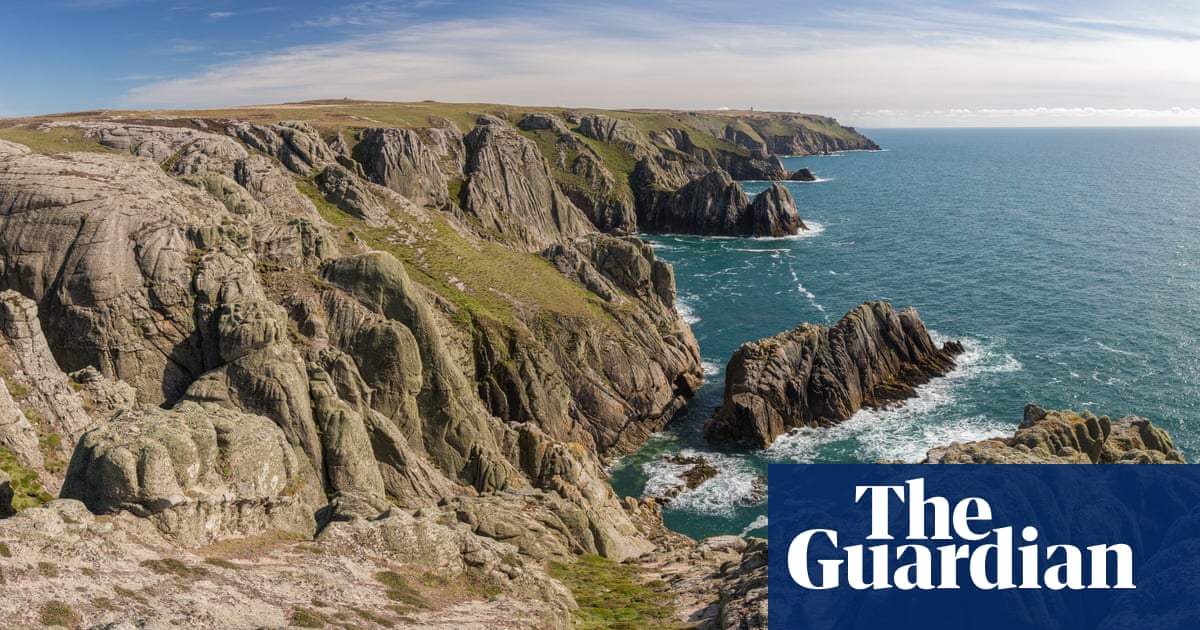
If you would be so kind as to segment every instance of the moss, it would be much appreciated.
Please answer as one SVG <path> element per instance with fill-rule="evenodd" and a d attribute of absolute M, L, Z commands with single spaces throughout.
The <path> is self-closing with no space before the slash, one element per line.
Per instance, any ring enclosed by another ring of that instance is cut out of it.
<path fill-rule="evenodd" d="M 0 468 L 11 477 L 11 486 L 14 494 L 12 502 L 13 508 L 18 511 L 31 507 L 36 507 L 53 500 L 53 496 L 44 490 L 41 483 L 39 474 L 20 465 L 13 452 L 0 445 Z"/>
<path fill-rule="evenodd" d="M 19 402 L 27 397 L 28 393 L 28 388 L 22 384 L 6 379 L 6 385 L 10 395 L 15 401 Z"/>
<path fill-rule="evenodd" d="M 184 578 L 193 578 L 208 575 L 209 571 L 203 567 L 191 567 L 179 560 L 171 558 L 164 558 L 141 561 L 140 566 L 147 568 L 156 573 L 162 575 L 173 575 Z"/>
<path fill-rule="evenodd" d="M 369 611 L 356 608 L 352 611 L 362 619 L 383 627 L 390 628 L 395 626 L 395 623 L 390 619 L 381 615 L 375 614 Z"/>
<path fill-rule="evenodd" d="M 11 558 L 12 554 L 8 544 L 4 542 L 0 542 L 0 557 L 7 558 Z"/>
<path fill-rule="evenodd" d="M 39 573 L 42 577 L 49 578 L 56 578 L 60 575 L 57 566 L 52 563 L 42 561 L 44 562 L 38 562 L 37 567 Z"/>
<path fill-rule="evenodd" d="M 304 608 L 298 608 L 292 613 L 290 621 L 292 625 L 304 628 L 323 628 L 328 622 L 324 615 Z"/>
<path fill-rule="evenodd" d="M 204 559 L 204 563 L 226 569 L 236 569 L 238 570 L 246 568 L 245 566 L 220 558 L 211 557 Z"/>
<path fill-rule="evenodd" d="M 53 600 L 46 603 L 42 606 L 39 619 L 43 625 L 50 626 L 58 626 L 72 628 L 79 624 L 81 620 L 79 616 L 69 604 L 60 600 Z"/>
<path fill-rule="evenodd" d="M 419 609 L 430 609 L 431 605 L 407 580 L 404 576 L 392 571 L 380 571 L 375 574 L 375 578 L 387 588 L 387 596 L 391 599 Z"/>
<path fill-rule="evenodd" d="M 550 563 L 549 574 L 559 580 L 571 590 L 579 606 L 575 614 L 577 628 L 674 628 L 685 627 L 671 619 L 675 609 L 669 605 L 672 596 L 666 591 L 666 585 L 660 581 L 652 585 L 643 578 L 644 570 L 634 565 L 619 564 L 595 555 L 583 555 L 575 564 Z"/>

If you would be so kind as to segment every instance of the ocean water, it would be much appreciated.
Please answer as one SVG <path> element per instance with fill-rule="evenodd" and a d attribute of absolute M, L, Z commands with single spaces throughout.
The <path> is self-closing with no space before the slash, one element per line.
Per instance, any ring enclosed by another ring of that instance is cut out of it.
<path fill-rule="evenodd" d="M 678 484 L 679 467 L 663 461 L 665 454 L 704 455 L 722 472 L 697 490 L 685 491 L 663 509 L 667 526 L 695 537 L 726 533 L 765 535 L 766 505 L 761 486 L 768 462 L 872 462 L 883 459 L 919 460 L 931 446 L 1013 433 L 1026 403 L 1113 416 L 1141 415 L 1169 431 L 1189 462 L 1200 453 L 1200 128 L 1181 129 L 867 130 L 885 151 L 784 159 L 789 168 L 809 167 L 821 181 L 789 184 L 803 220 L 813 229 L 796 237 L 770 239 L 649 236 L 660 258 L 675 265 L 680 312 L 689 319 L 699 342 L 708 380 L 687 414 L 639 451 L 622 458 L 610 468 L 619 494 L 638 496 Z M 832 323 L 864 300 L 887 300 L 897 307 L 914 306 L 936 338 L 962 340 L 967 350 L 956 371 L 919 389 L 920 396 L 897 409 L 861 412 L 835 428 L 805 430 L 782 438 L 762 453 L 706 443 L 701 426 L 721 401 L 725 363 L 738 344 L 787 330 L 802 322 Z M 747 192 L 760 192 L 767 183 L 745 182 Z"/>

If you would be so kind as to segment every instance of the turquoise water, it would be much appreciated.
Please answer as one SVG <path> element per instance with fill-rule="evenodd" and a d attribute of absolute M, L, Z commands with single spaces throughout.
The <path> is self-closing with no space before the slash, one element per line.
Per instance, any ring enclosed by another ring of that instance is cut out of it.
<path fill-rule="evenodd" d="M 636 496 L 677 482 L 663 453 L 705 454 L 723 473 L 697 491 L 686 491 L 663 510 L 667 526 L 696 537 L 725 533 L 764 533 L 766 506 L 757 485 L 770 462 L 871 462 L 883 459 L 918 460 L 931 446 L 1012 433 L 1028 401 L 1053 409 L 1090 410 L 1115 417 L 1135 413 L 1169 430 L 1189 461 L 1200 456 L 1200 246 L 1200 129 L 1012 129 L 1004 130 L 868 130 L 885 151 L 784 159 L 789 168 L 809 167 L 822 181 L 788 184 L 811 231 L 797 238 L 755 239 L 651 236 L 659 257 L 675 265 L 681 310 L 693 323 L 709 379 L 685 417 L 638 452 L 621 459 L 611 470 L 617 492 Z M 703 441 L 701 426 L 721 400 L 724 364 L 738 344 L 777 333 L 803 322 L 831 323 L 868 298 L 916 308 L 935 337 L 961 339 L 968 349 L 955 372 L 920 389 L 920 397 L 893 411 L 865 411 L 832 430 L 813 429 L 781 438 L 765 453 L 715 447 Z M 747 192 L 761 191 L 767 184 L 746 182 Z"/>

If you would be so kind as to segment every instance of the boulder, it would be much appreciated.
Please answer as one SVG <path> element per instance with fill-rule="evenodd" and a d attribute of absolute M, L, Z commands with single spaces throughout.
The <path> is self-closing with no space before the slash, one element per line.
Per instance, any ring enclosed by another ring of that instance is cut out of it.
<path fill-rule="evenodd" d="M 808 167 L 803 167 L 793 172 L 789 178 L 791 181 L 812 182 L 817 181 L 817 178 Z"/>
<path fill-rule="evenodd" d="M 749 209 L 751 227 L 750 232 L 753 236 L 781 236 L 792 235 L 808 229 L 798 215 L 793 197 L 787 188 L 779 184 L 772 184 L 769 188 L 756 196 Z"/>
<path fill-rule="evenodd" d="M 278 530 L 310 534 L 315 531 L 314 511 L 324 503 L 320 482 L 306 460 L 294 449 L 278 426 L 269 419 L 213 405 L 185 402 L 170 411 L 151 407 L 116 414 L 107 424 L 82 436 L 68 469 L 61 496 L 83 501 L 92 512 L 106 514 L 124 510 L 152 520 L 163 531 L 187 546 L 201 545 L 233 535 L 249 535 Z"/>
<path fill-rule="evenodd" d="M 886 302 L 867 302 L 852 310 L 830 328 L 808 323 L 763 340 L 743 344 L 734 353 L 728 365 L 723 404 L 705 426 L 705 437 L 716 442 L 743 441 L 756 448 L 765 448 L 778 436 L 800 426 L 829 426 L 850 418 L 860 407 L 881 407 L 916 396 L 915 387 L 950 371 L 955 365 L 953 357 L 963 351 L 962 345 L 952 341 L 936 347 L 914 308 L 908 308 L 898 313 Z"/>

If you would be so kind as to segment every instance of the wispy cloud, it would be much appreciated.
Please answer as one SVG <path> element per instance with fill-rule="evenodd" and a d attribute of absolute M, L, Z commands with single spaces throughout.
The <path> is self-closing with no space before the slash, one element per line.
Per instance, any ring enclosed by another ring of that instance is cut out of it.
<path fill-rule="evenodd" d="M 222 20 L 233 17 L 281 11 L 281 8 L 276 6 L 270 6 L 268 7 L 263 7 L 243 9 L 236 11 L 215 11 L 207 13 L 207 17 L 212 20 Z"/>
<path fill-rule="evenodd" d="M 782 3 L 769 22 L 750 12 L 728 13 L 728 3 L 692 2 L 688 13 L 670 14 L 623 0 L 617 6 L 547 5 L 536 11 L 474 19 L 414 19 L 412 2 L 364 1 L 309 25 L 357 27 L 358 35 L 328 44 L 295 47 L 212 67 L 197 75 L 140 85 L 126 93 L 124 104 L 136 107 L 221 105 L 347 96 L 391 100 L 503 101 L 512 103 L 620 107 L 708 107 L 727 105 L 826 112 L 838 115 L 894 110 L 920 123 L 929 112 L 952 118 L 950 108 L 998 118 L 1092 109 L 1105 112 L 1168 111 L 1200 101 L 1200 67 L 1184 66 L 1179 60 L 1200 58 L 1200 24 L 1182 18 L 1167 30 L 1161 17 L 1145 18 L 1115 29 L 1104 15 L 1061 9 L 1056 13 L 1017 4 L 914 8 L 861 0 L 801 15 L 795 5 Z M 727 8 L 724 20 L 713 16 L 722 5 Z"/>

